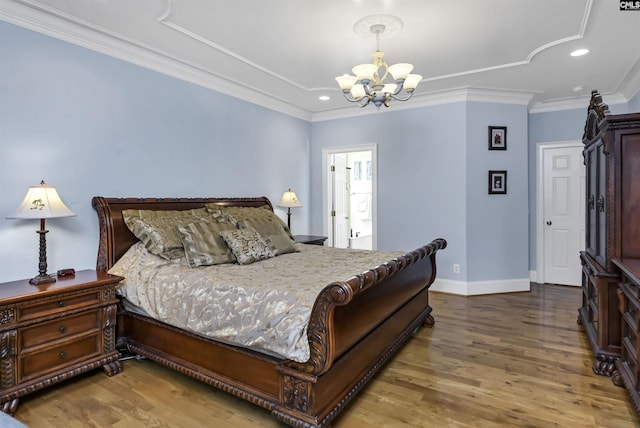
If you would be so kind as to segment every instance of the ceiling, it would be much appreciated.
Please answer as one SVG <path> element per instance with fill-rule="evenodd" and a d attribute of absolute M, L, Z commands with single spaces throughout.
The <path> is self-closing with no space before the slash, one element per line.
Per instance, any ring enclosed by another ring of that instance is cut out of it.
<path fill-rule="evenodd" d="M 373 104 L 362 110 L 344 99 L 333 77 L 351 72 L 353 65 L 372 61 L 370 55 L 376 48 L 376 38 L 362 36 L 354 31 L 354 24 L 363 17 L 376 14 L 391 14 L 401 19 L 403 26 L 397 34 L 379 41 L 388 63 L 409 62 L 423 78 L 411 101 L 392 103 L 388 111 L 455 100 L 457 97 L 528 105 L 531 112 L 586 106 L 590 91 L 597 88 L 609 103 L 629 101 L 640 89 L 640 11 L 622 11 L 618 0 L 333 0 L 312 1 L 292 0 L 0 0 L 0 19 L 298 117 L 313 121 L 376 112 Z M 591 51 L 583 57 L 571 57 L 569 53 L 578 48 L 586 48 Z M 330 101 L 319 101 L 320 95 L 329 95 Z"/>

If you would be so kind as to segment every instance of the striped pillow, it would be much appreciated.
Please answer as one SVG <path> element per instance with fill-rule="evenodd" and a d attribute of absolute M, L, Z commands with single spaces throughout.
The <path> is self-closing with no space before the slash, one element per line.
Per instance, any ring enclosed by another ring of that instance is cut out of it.
<path fill-rule="evenodd" d="M 206 204 L 207 210 L 212 214 L 214 218 L 221 222 L 225 221 L 238 224 L 239 223 L 248 220 L 261 220 L 270 219 L 278 223 L 286 234 L 293 240 L 294 239 L 292 234 L 286 223 L 279 217 L 266 205 L 259 207 L 227 206 L 223 206 L 212 203 Z"/>
<path fill-rule="evenodd" d="M 184 226 L 195 221 L 213 221 L 212 217 L 204 207 L 199 209 L 181 210 L 123 210 L 122 214 L 125 224 L 129 229 L 145 246 L 149 252 L 169 260 L 184 257 L 184 252 L 181 240 L 176 231 L 176 226 Z"/>
<path fill-rule="evenodd" d="M 227 230 L 235 230 L 234 226 L 230 224 L 202 222 L 197 222 L 182 226 L 177 226 L 176 230 L 181 239 L 186 259 L 190 267 L 194 267 L 230 263 L 234 263 L 236 259 L 232 251 L 226 244 L 220 232 Z"/>

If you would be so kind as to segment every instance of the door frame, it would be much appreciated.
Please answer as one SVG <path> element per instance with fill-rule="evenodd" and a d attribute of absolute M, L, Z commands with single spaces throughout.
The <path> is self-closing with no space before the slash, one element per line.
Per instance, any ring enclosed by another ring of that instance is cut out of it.
<path fill-rule="evenodd" d="M 536 183 L 536 274 L 535 282 L 542 284 L 545 283 L 545 269 L 544 254 L 545 244 L 544 233 L 545 229 L 542 226 L 544 219 L 544 156 L 545 150 L 563 148 L 584 147 L 582 142 L 578 140 L 568 140 L 566 141 L 539 143 L 536 146 L 536 174 L 537 178 Z M 575 257 L 580 257 L 577 253 Z"/>
<path fill-rule="evenodd" d="M 322 150 L 322 164 L 321 168 L 322 174 L 322 187 L 323 203 L 322 207 L 323 235 L 328 236 L 329 231 L 330 196 L 330 178 L 327 168 L 330 156 L 334 154 L 365 151 L 371 151 L 372 171 L 372 198 L 371 202 L 372 230 L 372 249 L 377 249 L 377 143 L 370 144 L 324 148 Z"/>

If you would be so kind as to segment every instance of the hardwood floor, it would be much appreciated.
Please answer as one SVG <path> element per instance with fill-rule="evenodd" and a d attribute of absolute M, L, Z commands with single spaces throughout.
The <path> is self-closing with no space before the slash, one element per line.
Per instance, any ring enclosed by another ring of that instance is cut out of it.
<path fill-rule="evenodd" d="M 436 323 L 433 329 L 422 328 L 382 370 L 367 387 L 341 414 L 334 424 L 335 428 L 393 427 L 640 427 L 640 421 L 625 390 L 614 385 L 609 378 L 594 375 L 591 369 L 592 357 L 587 338 L 576 321 L 581 293 L 580 288 L 532 284 L 532 292 L 470 297 L 431 293 L 431 303 Z M 124 372 L 109 379 L 100 369 L 71 381 L 23 398 L 15 417 L 32 428 L 107 427 L 121 428 L 152 427 L 190 428 L 201 427 L 281 427 L 267 411 L 149 361 L 130 360 L 123 362 Z"/>

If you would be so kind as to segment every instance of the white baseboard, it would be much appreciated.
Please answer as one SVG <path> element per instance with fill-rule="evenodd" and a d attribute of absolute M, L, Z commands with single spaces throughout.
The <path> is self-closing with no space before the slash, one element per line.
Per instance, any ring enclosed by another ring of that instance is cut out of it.
<path fill-rule="evenodd" d="M 538 279 L 538 274 L 536 270 L 531 270 L 533 271 L 529 271 L 529 278 L 531 282 L 539 282 Z"/>
<path fill-rule="evenodd" d="M 517 292 L 530 291 L 530 278 L 523 278 L 521 279 L 500 280 L 468 282 L 443 279 L 436 279 L 430 288 L 431 291 L 462 295 L 467 296 L 489 294 L 493 294 Z"/>

